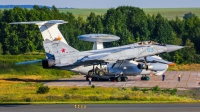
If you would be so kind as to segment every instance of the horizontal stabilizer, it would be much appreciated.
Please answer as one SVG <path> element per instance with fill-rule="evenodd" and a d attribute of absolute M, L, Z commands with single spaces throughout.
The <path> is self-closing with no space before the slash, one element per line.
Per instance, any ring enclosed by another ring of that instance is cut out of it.
<path fill-rule="evenodd" d="M 57 40 L 59 40 L 65 43 L 66 45 L 67 43 L 65 39 L 58 28 L 58 25 L 61 24 L 67 23 L 67 21 L 61 20 L 51 20 L 47 21 L 36 21 L 20 22 L 13 22 L 8 24 L 34 24 L 38 26 L 42 35 L 43 39 L 45 40 L 49 39 L 48 40 L 52 41 L 56 39 Z"/>
<path fill-rule="evenodd" d="M 67 23 L 67 21 L 61 20 L 52 20 L 48 21 L 36 21 L 22 22 L 13 22 L 9 24 L 34 24 L 38 25 L 51 24 L 62 24 Z"/>
<path fill-rule="evenodd" d="M 21 65 L 32 64 L 40 62 L 42 62 L 42 60 L 30 60 L 32 61 L 28 61 L 15 63 L 15 65 Z"/>

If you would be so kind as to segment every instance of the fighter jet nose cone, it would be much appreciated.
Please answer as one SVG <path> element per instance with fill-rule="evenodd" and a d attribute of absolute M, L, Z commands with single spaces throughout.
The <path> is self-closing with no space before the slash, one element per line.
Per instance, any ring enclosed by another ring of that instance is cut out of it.
<path fill-rule="evenodd" d="M 171 45 L 166 45 L 167 49 L 167 52 L 170 52 L 178 50 L 184 48 L 183 46 Z"/>

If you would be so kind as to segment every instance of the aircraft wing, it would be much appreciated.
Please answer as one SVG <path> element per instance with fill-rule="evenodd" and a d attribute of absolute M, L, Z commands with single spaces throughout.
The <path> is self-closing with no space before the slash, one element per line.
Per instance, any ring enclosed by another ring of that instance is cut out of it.
<path fill-rule="evenodd" d="M 97 51 L 97 50 L 89 52 L 92 53 L 96 54 L 105 53 L 114 53 L 119 52 L 124 50 L 131 49 L 131 46 L 126 46 L 122 47 L 119 47 L 114 49 L 102 50 Z"/>
<path fill-rule="evenodd" d="M 114 53 L 129 49 L 131 49 L 131 47 L 130 46 L 126 46 L 126 47 L 114 49 L 104 50 L 96 51 L 92 52 L 94 51 L 89 52 L 93 54 L 91 54 L 86 56 L 78 60 L 77 59 L 77 63 L 85 62 L 89 61 L 90 62 L 100 62 L 98 61 L 105 57 L 111 54 L 112 53 Z"/>
<path fill-rule="evenodd" d="M 83 62 L 88 61 L 97 60 L 102 58 L 112 53 L 102 53 L 100 54 L 95 54 L 83 57 L 82 59 L 78 60 L 78 62 Z"/>

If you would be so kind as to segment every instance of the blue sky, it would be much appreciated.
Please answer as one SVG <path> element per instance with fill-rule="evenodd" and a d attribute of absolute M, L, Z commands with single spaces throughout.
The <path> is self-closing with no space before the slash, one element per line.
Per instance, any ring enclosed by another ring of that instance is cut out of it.
<path fill-rule="evenodd" d="M 109 8 L 113 7 L 115 8 L 119 6 L 124 5 L 134 6 L 142 8 L 181 8 L 190 7 L 188 8 L 195 7 L 200 7 L 200 0 L 1 0 L 0 5 L 43 5 L 50 6 L 54 5 L 59 8 L 60 7 L 67 7 L 72 8 L 70 7 L 77 8 Z"/>

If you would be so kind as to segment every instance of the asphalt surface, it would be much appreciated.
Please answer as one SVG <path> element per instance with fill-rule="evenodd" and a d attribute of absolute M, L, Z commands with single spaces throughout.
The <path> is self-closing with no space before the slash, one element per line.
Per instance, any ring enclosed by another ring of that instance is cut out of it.
<path fill-rule="evenodd" d="M 130 79 L 126 82 L 121 82 L 103 81 L 92 81 L 92 84 L 96 86 L 113 87 L 135 87 L 133 86 L 142 87 L 153 87 L 157 85 L 161 88 L 172 88 L 185 89 L 196 88 L 200 88 L 200 72 L 196 71 L 168 71 L 166 72 L 165 73 L 165 77 L 166 75 L 165 81 L 162 81 L 162 76 L 152 76 L 149 81 L 142 81 L 141 82 L 140 77 L 135 77 L 131 76 L 127 77 Z M 45 82 L 45 85 L 50 86 L 88 86 L 88 81 L 86 81 L 84 75 L 80 75 L 76 76 L 73 76 L 73 77 L 69 79 L 65 79 L 57 80 L 53 81 Z M 178 75 L 181 74 L 181 80 L 179 83 L 178 79 Z"/>
<path fill-rule="evenodd" d="M 85 104 L 81 105 L 75 107 L 75 105 L 70 104 L 64 105 L 66 104 L 58 105 L 0 105 L 0 112 L 200 112 L 200 103 L 198 104 Z"/>
<path fill-rule="evenodd" d="M 53 105 L 0 105 L 0 112 L 200 112 L 200 103 L 196 104 L 87 104 L 75 105 L 71 104 Z M 152 87 L 158 84 L 160 88 L 175 88 L 175 87 L 180 89 L 195 88 L 200 88 L 200 72 L 192 71 L 169 71 L 165 73 L 166 77 L 165 81 L 161 81 L 162 77 L 161 76 L 153 77 L 150 78 L 150 81 L 142 81 L 141 82 L 140 77 L 129 77 L 129 80 L 126 82 L 122 82 L 100 81 L 92 81 L 92 84 L 96 86 L 115 87 L 131 87 L 135 86 L 142 87 Z M 88 81 L 86 81 L 84 76 L 83 75 L 79 75 L 77 76 L 73 76 L 73 77 L 69 79 L 65 79 L 50 81 L 44 81 L 45 85 L 52 86 L 88 86 Z M 181 80 L 179 83 L 178 80 L 178 74 L 181 74 Z"/>

